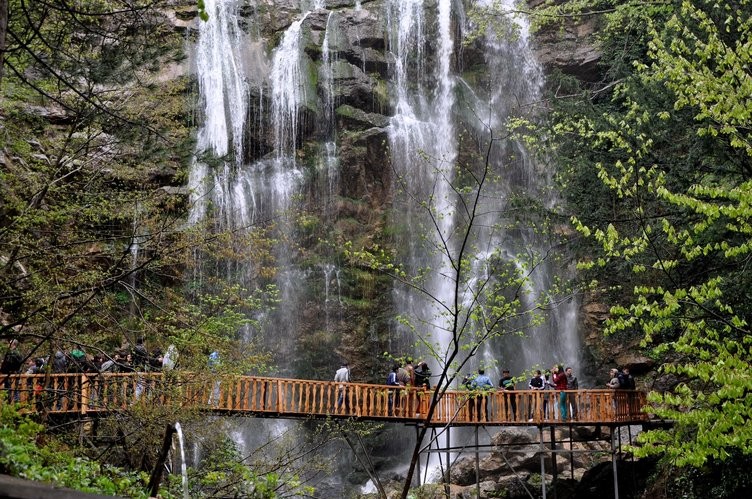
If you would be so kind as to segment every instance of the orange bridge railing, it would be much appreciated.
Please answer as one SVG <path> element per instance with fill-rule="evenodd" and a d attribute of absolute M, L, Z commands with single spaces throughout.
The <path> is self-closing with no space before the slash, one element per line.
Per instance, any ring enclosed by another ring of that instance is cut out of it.
<path fill-rule="evenodd" d="M 637 423 L 649 420 L 642 411 L 647 399 L 643 392 L 631 390 L 530 391 L 526 390 L 478 392 L 449 390 L 439 398 L 430 421 L 425 421 L 434 392 L 430 390 L 359 383 L 342 384 L 331 381 L 319 381 L 248 376 L 216 376 L 172 371 L 167 373 L 0 375 L 4 390 L 0 399 L 0 405 L 12 402 L 19 402 L 28 410 L 42 411 L 52 414 L 79 414 L 102 413 L 124 410 L 137 404 L 154 403 L 173 404 L 221 413 L 243 413 L 251 415 L 283 418 L 310 417 L 357 418 L 365 420 L 410 422 L 434 425 L 466 425 L 479 424 L 502 425 L 576 423 L 581 424 Z"/>

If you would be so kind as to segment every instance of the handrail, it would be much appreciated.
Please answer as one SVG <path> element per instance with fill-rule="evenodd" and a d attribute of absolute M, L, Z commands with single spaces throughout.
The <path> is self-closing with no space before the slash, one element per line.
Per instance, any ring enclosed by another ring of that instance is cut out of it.
<path fill-rule="evenodd" d="M 420 422 L 431 425 L 526 424 L 542 425 L 568 423 L 586 424 L 637 423 L 647 421 L 648 417 L 642 410 L 646 403 L 646 394 L 640 391 L 602 389 L 562 391 L 540 390 L 491 391 L 485 392 L 448 390 L 437 400 L 431 420 L 425 421 L 434 394 L 433 390 L 371 384 L 245 376 L 235 376 L 171 371 L 167 373 L 90 373 L 0 375 L 4 392 L 0 398 L 0 405 L 10 402 L 19 402 L 29 411 L 85 414 L 118 411 L 140 403 L 173 403 L 223 413 L 241 413 L 274 417 L 327 417 L 409 422 Z"/>

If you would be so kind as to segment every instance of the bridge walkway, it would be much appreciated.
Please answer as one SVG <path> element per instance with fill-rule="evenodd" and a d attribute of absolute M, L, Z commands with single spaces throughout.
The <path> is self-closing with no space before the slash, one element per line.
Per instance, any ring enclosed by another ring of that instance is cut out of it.
<path fill-rule="evenodd" d="M 141 373 L 4 375 L 0 377 L 5 389 L 0 405 L 13 401 L 22 403 L 28 410 L 43 411 L 49 414 L 69 414 L 92 415 L 124 410 L 136 404 L 170 403 L 220 414 L 242 414 L 256 417 L 340 419 L 351 418 L 363 421 L 385 421 L 434 426 L 526 425 L 533 426 L 570 424 L 581 425 L 614 425 L 648 423 L 648 417 L 642 410 L 646 403 L 646 394 L 640 391 L 599 389 L 560 392 L 556 391 L 498 390 L 482 393 L 463 390 L 448 390 L 439 399 L 430 420 L 425 419 L 435 392 L 421 388 L 392 387 L 387 385 L 248 376 L 216 376 L 206 373 L 172 371 L 164 373 Z M 562 397 L 569 417 L 565 422 L 559 415 Z"/>

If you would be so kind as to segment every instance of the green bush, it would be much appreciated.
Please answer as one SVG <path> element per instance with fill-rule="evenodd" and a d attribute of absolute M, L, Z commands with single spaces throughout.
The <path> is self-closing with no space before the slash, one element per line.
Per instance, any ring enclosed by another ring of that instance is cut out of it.
<path fill-rule="evenodd" d="M 16 406 L 6 404 L 0 407 L 0 472 L 5 474 L 29 480 L 44 482 L 85 492 L 139 498 L 149 498 L 144 484 L 147 477 L 142 474 L 128 472 L 92 461 L 87 458 L 78 456 L 55 440 L 46 437 L 44 426 L 35 422 L 28 416 L 19 413 Z"/>

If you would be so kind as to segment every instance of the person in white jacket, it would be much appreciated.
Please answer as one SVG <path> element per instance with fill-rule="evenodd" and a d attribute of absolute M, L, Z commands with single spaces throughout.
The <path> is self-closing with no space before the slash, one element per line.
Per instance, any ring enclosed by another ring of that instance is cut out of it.
<path fill-rule="evenodd" d="M 337 408 L 339 411 L 344 401 L 345 410 L 349 410 L 349 402 L 347 399 L 346 385 L 350 380 L 350 370 L 347 362 L 342 362 L 341 366 L 335 373 L 334 381 L 340 383 L 338 387 L 338 395 Z"/>

